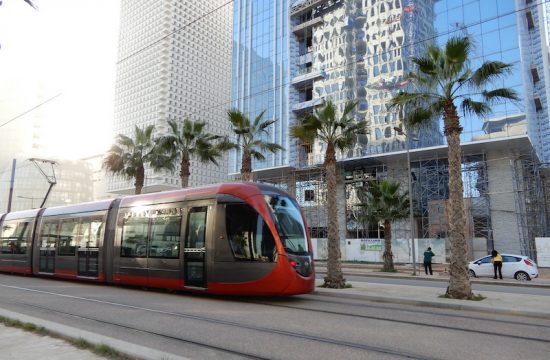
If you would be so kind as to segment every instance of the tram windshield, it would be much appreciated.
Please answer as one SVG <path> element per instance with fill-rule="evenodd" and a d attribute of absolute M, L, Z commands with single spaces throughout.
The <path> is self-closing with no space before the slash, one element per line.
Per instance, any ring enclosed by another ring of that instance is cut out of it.
<path fill-rule="evenodd" d="M 307 254 L 309 250 L 305 228 L 301 213 L 296 202 L 285 196 L 276 194 L 265 194 L 264 198 L 270 210 L 278 232 L 284 247 L 287 252 L 297 254 Z"/>

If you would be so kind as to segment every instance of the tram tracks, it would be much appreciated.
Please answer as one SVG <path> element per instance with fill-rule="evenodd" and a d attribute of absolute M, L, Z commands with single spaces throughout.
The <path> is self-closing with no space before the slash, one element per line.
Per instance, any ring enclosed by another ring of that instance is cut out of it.
<path fill-rule="evenodd" d="M 246 326 L 246 325 L 203 317 L 191 316 L 195 320 L 199 320 L 204 321 L 257 331 L 260 331 L 267 334 L 282 335 L 326 344 L 352 348 L 409 359 L 426 359 L 424 360 L 436 359 L 425 355 L 415 354 L 407 352 L 398 351 L 387 348 L 380 347 L 337 340 L 302 334 L 294 332 Z M 235 355 L 251 359 L 270 360 L 271 358 L 249 353 L 229 349 L 211 344 L 153 331 L 135 327 L 120 323 L 93 318 L 69 312 L 57 310 L 33 304 L 11 303 L 12 305 L 16 305 L 29 307 L 56 313 L 60 315 L 68 316 L 82 320 L 95 322 L 149 335 L 153 335 L 164 339 L 173 340 L 206 348 L 228 354 Z M 184 313 L 179 316 L 187 317 Z"/>
<path fill-rule="evenodd" d="M 352 307 L 384 310 L 425 315 L 447 317 L 447 322 L 452 323 L 452 318 L 495 323 L 499 325 L 508 324 L 533 327 L 543 330 L 550 329 L 549 325 L 530 323 L 477 316 L 443 313 L 437 313 L 417 308 L 413 309 L 399 308 L 370 303 L 364 304 L 344 299 L 341 301 L 306 295 L 298 298 L 291 298 L 288 303 L 284 300 L 266 301 L 258 299 L 226 298 L 219 298 L 219 300 L 240 303 L 249 303 L 264 306 L 282 308 L 321 314 L 328 314 L 356 319 L 374 320 L 399 324 L 435 328 L 453 331 L 465 332 L 501 338 L 548 343 L 548 339 L 488 331 L 462 327 L 454 325 L 440 325 L 429 322 L 395 319 L 384 316 L 362 314 L 357 311 L 343 311 L 309 308 L 311 304 L 295 305 L 299 300 L 314 301 L 313 305 L 324 304 L 338 305 Z M 182 312 L 168 311 L 122 303 L 60 293 L 30 288 L 1 284 L 1 287 L 74 300 L 83 301 L 152 313 L 185 320 L 192 320 L 214 325 L 226 326 L 231 328 L 258 332 L 267 336 L 273 335 L 344 348 L 367 351 L 401 358 L 420 359 L 429 359 L 427 355 L 401 351 L 388 347 L 378 346 L 366 343 L 334 339 L 319 335 L 313 335 L 249 324 L 207 316 Z M 247 358 L 271 359 L 252 352 L 245 352 L 194 339 L 136 326 L 111 319 L 102 319 L 95 316 L 91 316 L 34 304 L 17 302 L 10 304 L 28 307 L 86 321 L 95 322 L 127 330 L 155 336 L 167 340 L 190 344 L 208 349 Z"/>
<path fill-rule="evenodd" d="M 409 325 L 421 326 L 431 328 L 438 328 L 444 330 L 458 331 L 462 332 L 499 337 L 509 338 L 536 342 L 549 343 L 550 339 L 539 338 L 526 336 L 503 333 L 496 333 L 493 331 L 486 331 L 469 328 L 445 325 L 435 324 L 432 322 L 428 322 L 394 319 L 381 316 L 369 315 L 331 310 L 317 309 L 313 309 L 301 306 L 286 305 L 274 302 L 256 301 L 242 300 L 251 303 L 303 311 L 349 317 L 357 319 L 373 320 L 391 322 Z M 449 318 L 480 321 L 498 324 L 505 324 L 517 326 L 524 326 L 550 330 L 550 325 L 521 322 L 484 317 L 480 317 L 443 313 L 435 313 L 432 311 L 427 311 L 415 309 L 411 310 L 393 307 L 372 305 L 370 302 L 368 305 L 363 304 L 347 303 L 350 306 L 356 306 L 365 307 L 369 309 L 378 308 L 376 309 L 390 310 L 396 312 L 404 312 L 434 316 Z M 346 303 L 337 301 L 314 299 L 316 303 L 321 302 L 342 305 Z"/>
<path fill-rule="evenodd" d="M 393 305 L 380 305 L 379 303 L 360 300 L 358 301 L 349 301 L 344 298 L 340 300 L 334 300 L 322 299 L 322 295 L 302 295 L 293 298 L 306 298 L 305 300 L 310 300 L 315 302 L 316 304 L 321 303 L 350 306 L 369 309 L 390 310 L 394 312 L 411 313 L 415 315 L 435 315 L 448 318 L 470 320 L 489 321 L 494 323 L 514 325 L 521 325 L 544 329 L 550 329 L 550 322 L 547 324 L 541 324 L 530 322 L 504 320 L 499 318 L 484 316 L 477 316 L 457 314 L 456 312 L 463 312 L 467 310 L 458 310 L 453 313 L 445 312 L 437 312 L 438 308 L 432 308 L 432 310 L 422 310 L 422 308 L 414 305 L 410 305 L 411 309 Z M 250 301 L 246 299 L 242 299 L 242 301 L 279 307 L 295 308 L 301 310 L 317 311 L 322 313 L 325 310 L 315 309 L 309 309 L 297 306 L 286 305 L 282 305 L 278 302 L 269 301 L 269 302 L 259 300 L 257 301 Z M 361 316 L 361 315 L 339 312 L 335 312 L 335 315 Z M 511 315 L 513 318 L 515 315 Z"/>
<path fill-rule="evenodd" d="M 46 291 L 0 284 L 0 286 L 25 291 L 89 302 L 99 303 L 112 306 L 116 306 L 154 313 L 184 319 L 200 321 L 212 324 L 227 326 L 235 328 L 249 330 L 267 335 L 274 335 L 346 348 L 393 356 L 397 358 L 416 359 L 436 359 L 425 354 L 417 354 L 385 347 L 335 339 L 292 331 L 271 328 L 247 324 L 205 316 L 160 310 L 125 304 Z M 258 354 L 230 349 L 213 344 L 144 328 L 111 320 L 107 320 L 41 305 L 33 304 L 26 302 L 11 302 L 0 299 L 0 303 L 36 309 L 82 320 L 94 322 L 144 334 L 156 336 L 163 339 L 181 342 L 247 358 L 262 359 L 272 359 Z"/>

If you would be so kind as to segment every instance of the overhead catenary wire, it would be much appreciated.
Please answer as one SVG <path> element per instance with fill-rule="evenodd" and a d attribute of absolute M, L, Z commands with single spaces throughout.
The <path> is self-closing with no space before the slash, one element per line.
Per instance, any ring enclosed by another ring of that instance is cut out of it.
<path fill-rule="evenodd" d="M 444 32 L 398 47 L 393 48 L 392 51 L 418 45 L 425 42 L 431 41 L 437 38 L 464 31 L 466 29 L 491 21 L 536 7 L 536 6 L 550 2 L 550 0 L 544 0 L 525 5 L 525 7 L 504 13 L 463 26 L 459 29 L 451 30 Z M 123 58 L 118 60 L 116 64 L 119 64 L 159 43 L 163 40 L 176 34 L 203 19 L 222 9 L 235 1 L 231 0 L 179 27 L 168 34 L 152 42 Z M 198 115 L 207 111 L 230 105 L 236 101 L 250 100 L 251 99 L 285 87 L 292 83 L 289 81 L 248 95 L 232 99 L 229 101 L 206 107 L 185 115 L 189 117 L 194 115 Z M 388 54 L 390 50 L 380 52 L 372 56 L 366 57 L 331 67 L 325 68 L 324 71 L 331 71 L 350 66 L 360 61 L 372 59 L 375 55 Z M 20 118 L 61 95 L 61 93 L 27 110 L 15 117 L 0 125 L 2 127 Z"/>
<path fill-rule="evenodd" d="M 24 116 L 42 106 L 62 95 L 62 93 L 58 93 L 57 95 L 53 96 L 42 102 L 25 111 L 9 120 L 1 124 L 0 123 L 0 128 Z"/>
<path fill-rule="evenodd" d="M 372 56 L 366 56 L 361 59 L 350 61 L 345 64 L 329 67 L 322 69 L 326 72 L 348 67 L 360 61 L 366 61 L 382 54 L 387 54 L 391 51 L 408 47 L 416 46 L 429 41 L 432 41 L 440 37 L 444 37 L 452 34 L 461 32 L 465 29 L 473 27 L 507 16 L 518 13 L 545 3 L 549 3 L 550 0 L 543 0 L 540 2 L 535 2 L 522 8 L 504 13 L 466 25 L 462 28 L 436 34 L 427 38 L 408 44 L 396 47 L 391 50 L 379 52 Z M 213 106 L 209 106 L 187 114 L 189 116 L 198 115 L 209 110 L 218 108 L 223 106 L 227 106 L 237 101 L 249 100 L 255 97 L 260 96 L 285 87 L 291 84 L 291 81 L 289 81 L 248 95 L 232 99 L 232 100 Z"/>

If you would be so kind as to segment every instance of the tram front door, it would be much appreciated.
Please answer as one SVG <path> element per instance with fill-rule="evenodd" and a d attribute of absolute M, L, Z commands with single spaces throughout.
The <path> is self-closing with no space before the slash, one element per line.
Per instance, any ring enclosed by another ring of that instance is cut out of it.
<path fill-rule="evenodd" d="M 184 252 L 184 287 L 193 287 L 206 288 L 206 250 L 207 220 L 208 206 L 197 206 L 189 209 L 187 217 L 187 225 Z"/>

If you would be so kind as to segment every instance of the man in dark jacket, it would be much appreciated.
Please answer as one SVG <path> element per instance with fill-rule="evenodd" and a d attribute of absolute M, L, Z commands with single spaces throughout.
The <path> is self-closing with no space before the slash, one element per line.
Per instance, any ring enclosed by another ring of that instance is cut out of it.
<path fill-rule="evenodd" d="M 433 275 L 432 266 L 432 257 L 436 255 L 431 251 L 431 247 L 428 247 L 426 251 L 424 253 L 424 267 L 426 275 L 428 274 L 428 269 L 430 275 Z"/>

